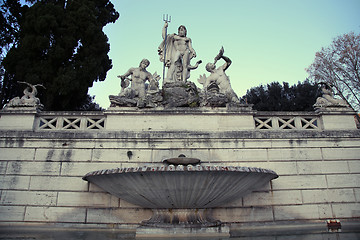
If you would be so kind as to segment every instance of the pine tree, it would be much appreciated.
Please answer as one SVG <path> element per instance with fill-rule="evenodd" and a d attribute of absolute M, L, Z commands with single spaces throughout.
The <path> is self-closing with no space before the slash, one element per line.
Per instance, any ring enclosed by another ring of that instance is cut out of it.
<path fill-rule="evenodd" d="M 41 92 L 40 97 L 41 101 L 47 110 L 74 110 L 79 109 L 90 100 L 87 93 L 94 81 L 105 81 L 107 71 L 112 67 L 111 61 L 108 56 L 109 48 L 108 38 L 102 30 L 105 25 L 116 21 L 119 15 L 109 0 L 48 0 L 37 2 L 26 11 L 20 23 L 19 41 L 18 45 L 11 48 L 3 62 L 6 71 L 4 80 L 13 82 L 24 81 L 34 84 L 41 83 L 47 88 Z"/>
<path fill-rule="evenodd" d="M 279 82 L 273 82 L 265 86 L 261 85 L 257 87 L 251 88 L 242 98 L 242 100 L 250 104 L 254 104 L 253 109 L 260 111 L 314 111 L 313 105 L 315 104 L 317 97 L 321 96 L 321 89 L 317 84 L 313 84 L 308 81 L 304 81 L 303 83 L 300 82 L 296 85 L 290 87 L 288 83 L 284 82 L 282 86 Z"/>

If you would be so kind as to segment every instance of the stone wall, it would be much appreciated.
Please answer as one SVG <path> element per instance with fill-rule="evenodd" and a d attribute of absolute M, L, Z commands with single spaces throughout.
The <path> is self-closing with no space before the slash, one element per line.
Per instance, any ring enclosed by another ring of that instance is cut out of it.
<path fill-rule="evenodd" d="M 323 221 L 327 219 L 344 219 L 348 220 L 360 218 L 360 131 L 355 129 L 351 130 L 328 130 L 324 129 L 300 130 L 258 130 L 252 121 L 253 129 L 229 129 L 213 131 L 204 129 L 198 131 L 189 125 L 189 131 L 179 130 L 139 130 L 131 126 L 131 119 L 127 119 L 130 130 L 120 124 L 115 129 L 97 129 L 92 131 L 76 130 L 60 131 L 48 129 L 12 130 L 8 128 L 0 130 L 0 223 L 13 225 L 18 224 L 59 224 L 95 226 L 111 226 L 118 224 L 122 226 L 134 226 L 152 215 L 150 210 L 140 208 L 108 194 L 97 187 L 82 180 L 82 176 L 91 171 L 110 168 L 151 165 L 160 165 L 163 159 L 184 154 L 188 157 L 200 158 L 204 162 L 220 166 L 225 165 L 267 168 L 275 171 L 280 176 L 258 191 L 250 194 L 237 201 L 213 210 L 213 216 L 225 223 L 281 222 L 286 221 Z M 136 115 L 136 121 L 141 123 L 141 116 Z M 117 125 L 113 115 L 112 128 Z M 124 120 L 119 114 L 118 121 Z M 222 114 L 219 121 L 227 116 Z M 246 123 L 241 126 L 251 126 Z M 147 120 L 152 118 L 146 115 Z"/>

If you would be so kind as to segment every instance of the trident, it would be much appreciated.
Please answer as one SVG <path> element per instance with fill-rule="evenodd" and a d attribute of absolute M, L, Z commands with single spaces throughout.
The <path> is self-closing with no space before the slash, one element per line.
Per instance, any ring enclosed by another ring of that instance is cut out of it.
<path fill-rule="evenodd" d="M 164 58 L 163 73 L 163 83 L 164 85 L 165 73 L 166 57 L 166 48 L 167 32 L 167 27 L 165 30 L 164 48 Z M 169 23 L 171 22 L 171 15 L 170 17 L 167 13 L 166 16 L 164 13 L 163 17 L 163 21 Z"/>

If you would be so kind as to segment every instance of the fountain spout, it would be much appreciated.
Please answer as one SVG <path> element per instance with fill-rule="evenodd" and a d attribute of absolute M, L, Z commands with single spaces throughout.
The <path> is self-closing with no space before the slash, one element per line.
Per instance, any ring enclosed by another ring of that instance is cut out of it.
<path fill-rule="evenodd" d="M 191 158 L 187 157 L 183 154 L 178 155 L 180 156 L 174 158 L 170 158 L 163 160 L 163 163 L 170 165 L 170 164 L 177 165 L 193 165 L 200 164 L 201 162 L 201 160 L 197 158 Z"/>

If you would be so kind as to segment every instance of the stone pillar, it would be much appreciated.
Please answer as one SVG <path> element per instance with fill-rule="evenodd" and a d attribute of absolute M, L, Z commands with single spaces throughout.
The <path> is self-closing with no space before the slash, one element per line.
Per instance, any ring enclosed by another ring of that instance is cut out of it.
<path fill-rule="evenodd" d="M 324 130 L 353 130 L 357 129 L 355 121 L 355 117 L 356 113 L 350 108 L 344 107 L 322 107 L 324 108 L 319 108 L 315 111 L 320 114 L 320 117 L 323 127 Z"/>
<path fill-rule="evenodd" d="M 4 109 L 0 111 L 0 130 L 28 130 L 33 131 L 34 129 L 34 124 L 37 112 L 36 108 L 32 108 L 24 108 L 8 109 Z"/>

